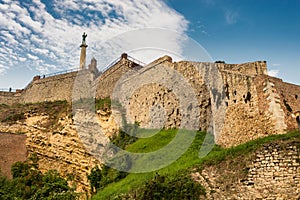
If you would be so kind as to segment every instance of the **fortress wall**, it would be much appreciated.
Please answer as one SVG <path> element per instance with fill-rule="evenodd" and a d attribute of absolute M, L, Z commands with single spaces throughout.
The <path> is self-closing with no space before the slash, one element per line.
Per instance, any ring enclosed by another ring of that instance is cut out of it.
<path fill-rule="evenodd" d="M 219 145 L 226 147 L 234 146 L 252 140 L 269 135 L 282 133 L 286 130 L 285 123 L 282 119 L 284 112 L 278 103 L 277 96 L 272 93 L 266 93 L 266 87 L 263 83 L 266 76 L 266 62 L 254 62 L 252 66 L 251 63 L 237 65 L 217 64 L 221 72 L 226 93 L 226 101 L 227 107 L 225 120 L 221 134 L 216 141 Z M 160 71 L 159 64 L 169 68 L 181 74 L 184 80 L 187 80 L 198 100 L 198 104 L 195 108 L 199 110 L 198 116 L 200 121 L 197 128 L 200 130 L 206 130 L 209 124 L 211 113 L 211 107 L 210 96 L 206 85 L 199 71 L 198 63 L 183 61 L 173 63 L 170 57 L 164 57 L 152 63 L 135 73 L 134 72 L 122 81 L 121 86 L 129 88 L 134 88 L 139 84 L 138 79 L 151 79 L 154 83 L 142 85 L 128 97 L 124 94 L 130 101 L 127 116 L 131 123 L 138 122 L 142 127 L 151 128 L 177 128 L 181 127 L 182 112 L 178 94 L 173 90 L 158 82 L 157 80 L 175 81 L 174 85 L 180 86 L 174 78 L 174 74 L 170 73 L 166 76 L 165 71 Z M 188 87 L 183 89 L 189 90 Z M 270 100 L 266 101 L 267 97 Z"/>
<path fill-rule="evenodd" d="M 95 97 L 98 99 L 102 98 L 110 97 L 113 92 L 114 88 L 114 87 L 117 82 L 125 73 L 134 69 L 134 68 L 138 66 L 133 62 L 124 58 L 121 59 L 121 60 L 111 67 L 95 80 L 94 85 L 96 93 Z"/>
<path fill-rule="evenodd" d="M 189 102 L 187 106 L 188 106 L 190 110 L 197 110 L 197 114 L 199 118 L 199 123 L 191 125 L 197 127 L 197 129 L 206 130 L 208 126 L 210 117 L 211 116 L 209 94 L 203 80 L 194 64 L 190 62 L 174 62 L 173 64 L 171 57 L 166 56 L 153 62 L 142 69 L 135 75 L 123 81 L 127 88 L 139 87 L 130 97 L 129 108 L 129 118 L 139 123 L 141 127 L 152 128 L 180 128 L 178 127 L 187 128 L 183 123 L 182 125 L 184 102 L 180 101 L 184 95 L 182 90 L 188 90 L 197 99 L 197 105 L 193 105 L 193 102 Z M 146 84 L 142 84 L 148 79 L 152 81 L 152 83 Z M 191 115 L 193 113 L 187 113 Z"/>
<path fill-rule="evenodd" d="M 40 102 L 47 101 L 51 101 L 64 100 L 71 101 L 74 81 L 77 75 L 77 72 L 72 72 L 70 73 L 69 73 L 53 76 L 40 79 L 33 80 L 26 88 L 22 94 L 21 101 L 23 103 Z"/>
<path fill-rule="evenodd" d="M 202 76 L 199 72 L 200 71 L 202 67 L 195 63 L 184 61 L 180 62 L 176 62 L 169 66 L 170 67 L 180 73 L 184 78 L 184 80 L 187 80 L 193 90 L 193 92 L 197 98 L 198 102 L 197 110 L 199 110 L 199 130 L 207 130 L 208 126 L 209 126 L 210 120 L 212 114 L 211 111 L 211 107 L 210 96 L 209 91 Z"/>
<path fill-rule="evenodd" d="M 20 99 L 20 93 L 12 92 L 6 92 L 0 91 L 0 104 L 13 105 L 11 104 L 19 103 Z"/>
<path fill-rule="evenodd" d="M 278 96 L 279 96 L 280 104 L 284 114 L 284 121 L 286 125 L 286 130 L 289 131 L 294 130 L 298 128 L 298 124 L 297 123 L 294 115 L 295 113 L 300 111 L 300 86 L 284 82 L 280 79 L 268 76 L 267 78 L 266 76 L 266 80 L 273 84 Z"/>
<path fill-rule="evenodd" d="M 226 118 L 225 116 L 224 126 L 220 136 L 217 139 L 216 143 L 225 147 L 235 146 L 257 138 L 276 133 L 274 125 L 270 115 L 259 108 L 259 104 L 261 100 L 257 90 L 255 76 L 243 75 L 239 73 L 230 72 L 222 71 L 223 81 L 224 81 L 227 103 Z"/>

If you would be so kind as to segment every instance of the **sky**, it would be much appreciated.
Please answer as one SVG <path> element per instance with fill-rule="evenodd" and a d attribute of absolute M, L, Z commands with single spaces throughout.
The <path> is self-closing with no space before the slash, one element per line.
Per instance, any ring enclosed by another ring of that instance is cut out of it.
<path fill-rule="evenodd" d="M 83 32 L 87 32 L 87 65 L 93 56 L 98 60 L 98 69 L 103 69 L 123 52 L 146 63 L 166 54 L 170 54 L 175 60 L 186 59 L 197 61 L 212 61 L 221 60 L 227 63 L 241 63 L 262 60 L 267 61 L 269 74 L 283 79 L 284 81 L 300 85 L 299 75 L 300 70 L 297 58 L 300 54 L 300 0 L 294 0 L 283 1 L 279 0 L 143 0 L 14 0 L 0 0 L 0 88 L 24 88 L 32 80 L 33 76 L 47 74 L 79 67 L 80 46 Z M 187 51 L 183 43 L 188 37 L 190 44 L 201 48 L 191 47 Z M 186 56 L 193 52 L 198 52 L 193 56 Z"/>

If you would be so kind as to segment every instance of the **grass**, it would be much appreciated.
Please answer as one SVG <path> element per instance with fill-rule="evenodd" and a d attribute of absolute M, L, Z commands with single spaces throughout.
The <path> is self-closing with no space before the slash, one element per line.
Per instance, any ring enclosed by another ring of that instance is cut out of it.
<path fill-rule="evenodd" d="M 159 149 L 167 144 L 173 139 L 176 134 L 176 130 L 164 130 L 160 131 L 154 130 L 139 129 L 138 133 L 136 134 L 140 134 L 142 132 L 143 135 L 152 135 L 154 131 L 159 133 L 154 135 L 154 136 L 147 138 L 140 138 L 139 140 L 132 144 L 127 147 L 126 150 L 130 152 L 145 153 L 155 151 Z"/>
<path fill-rule="evenodd" d="M 102 110 L 106 111 L 111 110 L 111 99 L 109 98 L 100 99 L 88 98 L 84 98 L 74 101 L 73 102 L 73 109 L 81 109 L 93 111 L 98 110 Z"/>
<path fill-rule="evenodd" d="M 228 149 L 224 149 L 216 145 L 207 156 L 201 159 L 198 157 L 200 149 L 206 134 L 202 132 L 198 132 L 193 142 L 183 155 L 173 163 L 166 167 L 153 172 L 141 173 L 136 174 L 132 173 L 120 181 L 107 185 L 104 189 L 97 193 L 92 199 L 96 200 L 107 199 L 113 199 L 121 194 L 129 193 L 142 187 L 152 179 L 157 174 L 168 177 L 174 177 L 179 175 L 182 176 L 187 176 L 191 173 L 191 169 L 194 168 L 200 169 L 209 165 L 214 165 L 229 159 L 234 159 L 248 155 L 254 152 L 263 145 L 275 141 L 300 141 L 300 136 L 299 131 L 281 135 L 274 135 L 259 139 Z M 177 130 L 162 130 L 152 137 L 139 139 L 134 143 L 128 146 L 126 150 L 133 152 L 137 152 L 144 153 L 154 151 L 163 147 L 171 141 L 173 140 L 176 135 Z M 244 158 L 239 158 L 242 163 Z"/>

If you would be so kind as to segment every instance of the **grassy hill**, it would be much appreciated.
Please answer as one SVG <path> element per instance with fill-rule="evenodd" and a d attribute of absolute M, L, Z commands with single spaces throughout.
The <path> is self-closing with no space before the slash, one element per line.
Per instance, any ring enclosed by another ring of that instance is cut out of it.
<path fill-rule="evenodd" d="M 198 132 L 193 142 L 185 153 L 178 159 L 170 165 L 157 171 L 145 173 L 129 174 L 124 178 L 122 179 L 107 185 L 91 198 L 94 200 L 109 199 L 149 199 L 151 196 L 151 199 L 171 199 L 199 199 L 199 196 L 205 194 L 205 189 L 199 184 L 192 181 L 190 174 L 194 171 L 201 171 L 205 166 L 218 165 L 224 161 L 233 163 L 232 167 L 237 169 L 235 170 L 240 173 L 236 176 L 245 176 L 244 170 L 247 158 L 263 145 L 269 143 L 276 141 L 296 141 L 294 140 L 300 141 L 300 134 L 297 132 L 290 133 L 282 135 L 275 135 L 255 140 L 233 148 L 224 149 L 219 146 L 215 145 L 211 152 L 205 157 L 200 159 L 198 155 L 206 134 L 202 132 Z M 149 138 L 142 138 L 130 145 L 125 149 L 132 152 L 149 152 L 154 151 L 163 147 L 171 141 L 176 135 L 177 130 L 162 130 L 157 134 Z M 229 176 L 228 180 L 224 179 L 223 181 L 231 181 Z M 187 130 L 185 134 L 190 134 Z"/>

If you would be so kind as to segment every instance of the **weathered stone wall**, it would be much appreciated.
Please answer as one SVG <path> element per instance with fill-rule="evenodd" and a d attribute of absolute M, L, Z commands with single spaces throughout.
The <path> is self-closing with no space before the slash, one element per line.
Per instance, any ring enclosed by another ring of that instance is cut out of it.
<path fill-rule="evenodd" d="M 259 103 L 258 105 L 260 110 L 263 111 L 268 112 L 274 123 L 276 131 L 280 133 L 297 129 L 298 127 L 295 114 L 300 111 L 300 100 L 298 97 L 300 94 L 300 88 L 299 86 L 283 82 L 281 79 L 262 75 L 264 76 L 258 76 L 255 81 L 259 97 Z"/>
<path fill-rule="evenodd" d="M 204 199 L 287 199 L 296 200 L 300 198 L 300 150 L 299 141 L 289 141 L 287 142 L 278 142 L 266 144 L 253 154 L 236 158 L 223 161 L 218 166 L 207 166 L 200 172 L 196 172 L 192 174 L 193 179 L 205 187 L 206 191 L 206 195 Z"/>
<path fill-rule="evenodd" d="M 255 159 L 250 166 L 247 179 L 244 183 L 244 187 L 245 192 L 249 192 L 251 197 L 266 199 L 300 199 L 300 154 L 299 143 L 292 144 L 277 144 L 265 145 L 261 150 L 257 152 Z"/>
<path fill-rule="evenodd" d="M 216 142 L 221 145 L 227 147 L 233 146 L 244 143 L 248 141 L 253 140 L 265 136 L 278 133 L 282 133 L 279 129 L 275 129 L 274 121 L 270 115 L 268 109 L 259 107 L 260 102 L 265 102 L 266 98 L 265 97 L 261 98 L 258 94 L 258 89 L 260 89 L 256 87 L 256 76 L 251 75 L 245 75 L 233 72 L 222 72 L 225 89 L 226 96 L 227 102 L 227 108 L 226 115 L 224 123 L 224 127 L 220 136 L 218 137 Z"/>
<path fill-rule="evenodd" d="M 142 85 L 144 86 L 135 91 L 130 102 L 129 111 L 130 118 L 134 120 L 134 122 L 138 122 L 141 127 L 150 128 L 163 128 L 161 127 L 169 128 L 180 127 L 181 115 L 179 108 L 179 102 L 174 93 L 167 91 L 169 89 L 159 84 L 152 83 L 154 84 Z M 173 108 L 178 108 L 177 110 Z M 148 110 L 148 112 L 144 111 Z"/>
<path fill-rule="evenodd" d="M 238 73 L 244 75 L 256 75 L 267 74 L 267 68 L 266 61 L 258 61 L 254 62 L 251 62 L 239 64 L 234 64 L 216 63 L 216 64 L 220 70 L 220 71 L 227 72 L 233 72 Z"/>
<path fill-rule="evenodd" d="M 128 122 L 131 123 L 138 122 L 142 127 L 149 128 L 180 128 L 193 128 L 205 130 L 208 126 L 210 114 L 210 104 L 208 92 L 203 80 L 197 68 L 191 62 L 185 62 L 173 63 L 171 57 L 165 56 L 149 64 L 138 71 L 130 71 L 123 75 L 115 87 L 118 92 L 115 100 L 121 102 L 127 112 L 126 114 Z M 196 122 L 187 121 L 189 122 L 182 123 L 182 118 L 189 119 L 200 119 Z M 196 110 L 198 113 L 192 113 L 192 110 Z"/>
<path fill-rule="evenodd" d="M 298 128 L 294 114 L 300 111 L 300 88 L 299 86 L 284 82 L 280 79 L 272 77 L 268 77 L 267 81 L 268 80 L 273 83 L 280 98 L 281 99 L 280 104 L 284 112 L 285 116 L 285 121 L 284 121 L 287 127 L 287 130 L 293 130 Z"/>
<path fill-rule="evenodd" d="M 0 104 L 4 104 L 11 105 L 17 103 L 19 103 L 20 99 L 20 93 L 12 92 L 4 92 L 0 91 Z"/>
<path fill-rule="evenodd" d="M 141 85 L 139 89 L 131 96 L 130 105 L 130 117 L 141 123 L 141 125 L 147 124 L 151 120 L 152 120 L 150 128 L 175 128 L 181 127 L 182 111 L 183 102 L 178 98 L 183 95 L 179 91 L 184 89 L 191 90 L 197 100 L 197 105 L 193 105 L 197 110 L 199 117 L 198 129 L 206 130 L 208 126 L 210 115 L 210 104 L 208 91 L 202 77 L 198 72 L 196 67 L 191 62 L 185 62 L 173 63 L 167 56 L 152 63 L 149 67 L 145 67 L 139 76 L 143 76 L 143 79 L 150 79 L 154 80 L 154 76 L 156 77 L 156 81 L 161 83 L 161 84 L 155 83 L 148 85 Z M 154 66 L 159 63 L 163 64 L 163 67 L 170 68 L 169 77 L 163 76 L 163 69 L 158 69 Z M 150 116 L 152 111 L 158 113 L 157 110 L 164 110 L 165 113 L 158 116 Z M 178 83 L 178 81 L 186 82 L 186 87 Z M 131 78 L 134 85 L 137 78 L 133 77 Z M 179 73 L 181 77 L 173 74 Z M 162 84 L 165 81 L 166 86 Z M 143 119 L 144 115 L 147 119 Z M 165 121 L 162 125 L 161 121 Z"/>
<path fill-rule="evenodd" d="M 64 100 L 71 101 L 74 81 L 77 75 L 77 72 L 70 72 L 72 73 L 63 74 L 34 80 L 30 83 L 22 93 L 21 100 L 22 103 L 36 102 L 51 101 Z"/>
<path fill-rule="evenodd" d="M 125 58 L 120 58 L 122 59 L 112 66 L 97 78 L 94 82 L 94 87 L 96 92 L 95 97 L 98 99 L 102 99 L 108 97 L 110 97 L 114 90 L 115 86 L 115 85 L 122 76 L 123 75 L 127 72 L 133 70 L 137 70 L 141 67 L 139 66 L 133 62 Z"/>

